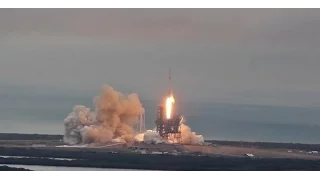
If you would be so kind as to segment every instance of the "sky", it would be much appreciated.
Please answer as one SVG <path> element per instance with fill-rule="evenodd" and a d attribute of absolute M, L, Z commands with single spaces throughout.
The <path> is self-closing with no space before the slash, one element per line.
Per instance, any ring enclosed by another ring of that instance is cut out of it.
<path fill-rule="evenodd" d="M 318 106 L 320 102 L 320 61 L 318 60 L 320 44 L 320 11 L 315 9 L 0 9 L 0 93 L 5 94 L 16 92 L 32 95 L 46 94 L 91 95 L 98 91 L 102 84 L 109 84 L 123 92 L 136 92 L 143 99 L 157 100 L 166 91 L 168 69 L 172 68 L 173 86 L 177 97 L 184 101 L 243 103 L 296 106 Z"/>

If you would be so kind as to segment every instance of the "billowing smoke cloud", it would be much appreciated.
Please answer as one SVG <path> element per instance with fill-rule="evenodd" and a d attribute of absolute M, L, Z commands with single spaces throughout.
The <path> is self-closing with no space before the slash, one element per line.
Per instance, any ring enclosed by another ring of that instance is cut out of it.
<path fill-rule="evenodd" d="M 196 135 L 196 133 L 191 131 L 191 128 L 188 126 L 182 123 L 181 126 L 181 133 L 182 143 L 185 144 L 198 144 L 200 145 L 204 143 L 204 139 L 202 135 Z"/>
<path fill-rule="evenodd" d="M 87 107 L 80 105 L 74 106 L 73 110 L 64 121 L 65 130 L 64 137 L 64 142 L 71 145 L 80 144 L 88 144 L 92 143 L 97 144 L 101 144 L 111 142 L 131 142 L 132 140 L 139 141 L 151 144 L 166 143 L 174 142 L 169 137 L 169 142 L 164 141 L 159 134 L 154 130 L 149 130 L 144 133 L 134 136 L 133 126 L 138 120 L 138 116 L 145 111 L 144 110 L 137 95 L 135 94 L 125 95 L 116 91 L 110 86 L 106 85 L 102 86 L 100 95 L 94 98 L 95 111 L 92 111 Z M 203 144 L 204 139 L 201 135 L 197 135 L 186 125 L 182 121 L 181 128 L 182 144 Z"/>
<path fill-rule="evenodd" d="M 164 142 L 162 138 L 159 134 L 158 132 L 152 130 L 148 130 L 144 133 L 142 133 L 135 136 L 134 140 L 138 142 L 144 142 L 148 144 L 157 144 L 162 143 Z"/>
<path fill-rule="evenodd" d="M 145 133 L 139 134 L 135 136 L 134 140 L 138 142 L 144 142 L 150 144 L 167 143 L 171 143 L 175 141 L 173 137 L 168 137 L 169 141 L 165 141 L 155 130 L 147 130 Z M 181 134 L 182 144 L 194 144 L 201 145 L 204 143 L 204 139 L 202 135 L 196 135 L 196 133 L 191 131 L 191 128 L 185 124 L 182 123 L 181 126 Z"/>
<path fill-rule="evenodd" d="M 100 96 L 98 96 L 94 99 L 95 111 L 91 112 L 89 108 L 81 105 L 76 105 L 73 110 L 64 121 L 65 130 L 64 139 L 65 142 L 72 145 L 77 144 L 102 143 L 113 142 L 128 142 L 132 141 L 134 137 L 133 126 L 138 120 L 138 117 L 144 110 L 137 95 L 133 94 L 126 96 L 121 93 L 116 91 L 110 86 L 105 85 L 102 86 Z"/>

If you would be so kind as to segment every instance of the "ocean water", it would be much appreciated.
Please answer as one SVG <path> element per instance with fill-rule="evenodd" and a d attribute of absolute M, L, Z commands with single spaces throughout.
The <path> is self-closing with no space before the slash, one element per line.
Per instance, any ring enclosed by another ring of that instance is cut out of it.
<path fill-rule="evenodd" d="M 197 134 L 203 135 L 205 139 L 232 140 L 255 141 L 288 142 L 309 143 L 320 143 L 320 108 L 303 107 L 294 107 L 255 105 L 234 104 L 212 103 L 181 103 L 177 104 L 179 112 L 185 116 L 186 124 L 190 126 Z M 0 132 L 31 133 L 63 134 L 64 129 L 63 122 L 67 115 L 71 112 L 74 105 L 81 104 L 91 108 L 93 107 L 92 98 L 88 97 L 84 98 L 63 96 L 50 97 L 46 96 L 40 97 L 33 97 L 17 96 L 7 97 L 0 102 Z M 146 101 L 142 100 L 143 105 L 146 110 L 146 128 L 153 129 L 156 116 L 157 101 Z"/>
<path fill-rule="evenodd" d="M 4 156 L 0 155 L 0 158 L 14 158 L 19 159 L 24 158 L 22 159 L 27 158 L 43 158 L 59 161 L 71 161 L 76 160 L 78 159 L 63 158 L 58 158 L 44 157 L 37 157 L 23 156 Z"/>
<path fill-rule="evenodd" d="M 35 171 L 142 171 L 140 170 L 123 169 L 109 168 L 95 168 L 77 167 L 70 167 L 54 166 L 50 166 L 32 165 L 28 165 L 10 164 L 0 164 L 0 166 L 5 166 L 19 168 L 23 168 Z"/>

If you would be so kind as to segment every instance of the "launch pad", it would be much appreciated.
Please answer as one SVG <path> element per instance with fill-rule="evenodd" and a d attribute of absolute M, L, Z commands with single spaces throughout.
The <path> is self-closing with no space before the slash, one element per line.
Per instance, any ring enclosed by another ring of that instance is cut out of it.
<path fill-rule="evenodd" d="M 163 139 L 170 141 L 173 143 L 181 144 L 182 143 L 181 134 L 181 123 L 183 119 L 183 117 L 181 116 L 173 116 L 172 118 L 168 119 L 165 117 L 165 111 L 163 106 L 161 105 L 159 106 L 158 107 L 158 111 L 156 123 L 156 130 Z"/>
<path fill-rule="evenodd" d="M 166 102 L 158 106 L 157 119 L 155 122 L 156 126 L 156 130 L 162 138 L 173 143 L 181 144 L 182 143 L 181 132 L 181 125 L 183 118 L 181 115 L 176 115 L 174 105 L 174 101 L 173 93 L 171 87 L 171 71 L 169 68 L 169 91 L 168 96 L 165 101 Z"/>

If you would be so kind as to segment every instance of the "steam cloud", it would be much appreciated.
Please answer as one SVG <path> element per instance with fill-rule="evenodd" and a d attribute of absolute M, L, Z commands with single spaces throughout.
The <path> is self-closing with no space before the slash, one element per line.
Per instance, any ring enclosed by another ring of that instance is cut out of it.
<path fill-rule="evenodd" d="M 91 112 L 89 108 L 81 105 L 76 105 L 73 110 L 64 121 L 65 130 L 64 137 L 64 141 L 70 145 L 79 144 L 97 143 L 98 144 L 110 142 L 129 142 L 133 140 L 135 134 L 132 127 L 138 120 L 138 115 L 144 112 L 144 110 L 137 95 L 133 94 L 126 96 L 121 93 L 116 91 L 110 86 L 106 85 L 102 86 L 100 96 L 94 98 L 95 111 Z"/>
<path fill-rule="evenodd" d="M 173 142 L 174 140 L 175 139 L 168 137 L 169 141 L 168 142 L 164 141 L 160 135 L 156 131 L 152 130 L 147 130 L 145 133 L 139 134 L 135 136 L 134 140 L 138 142 L 144 142 L 150 144 L 169 143 Z M 191 131 L 191 128 L 188 126 L 182 123 L 181 126 L 181 134 L 182 144 L 196 144 L 201 145 L 204 143 L 204 139 L 202 135 L 196 135 L 196 133 Z"/>
<path fill-rule="evenodd" d="M 202 144 L 204 143 L 204 139 L 202 135 L 196 135 L 196 133 L 191 131 L 191 128 L 188 126 L 184 124 L 181 124 L 181 133 L 182 143 L 185 144 Z"/>
<path fill-rule="evenodd" d="M 142 141 L 146 143 L 151 143 L 155 144 L 162 143 L 169 143 L 173 141 L 169 137 L 169 142 L 164 141 L 160 135 L 154 130 L 148 130 L 144 133 L 136 135 L 133 129 L 133 125 L 138 122 L 138 116 L 145 111 L 144 110 L 137 95 L 138 94 L 131 94 L 126 96 L 121 93 L 116 91 L 111 87 L 105 84 L 101 89 L 100 95 L 94 98 L 95 111 L 91 111 L 90 108 L 80 105 L 74 106 L 73 111 L 68 115 L 64 121 L 65 132 L 64 135 L 64 142 L 70 145 L 83 144 L 102 144 L 110 142 L 122 142 L 124 143 L 133 141 Z M 181 128 L 182 144 L 201 144 L 204 142 L 204 138 L 200 135 L 196 135 L 188 126 L 182 123 Z"/>

